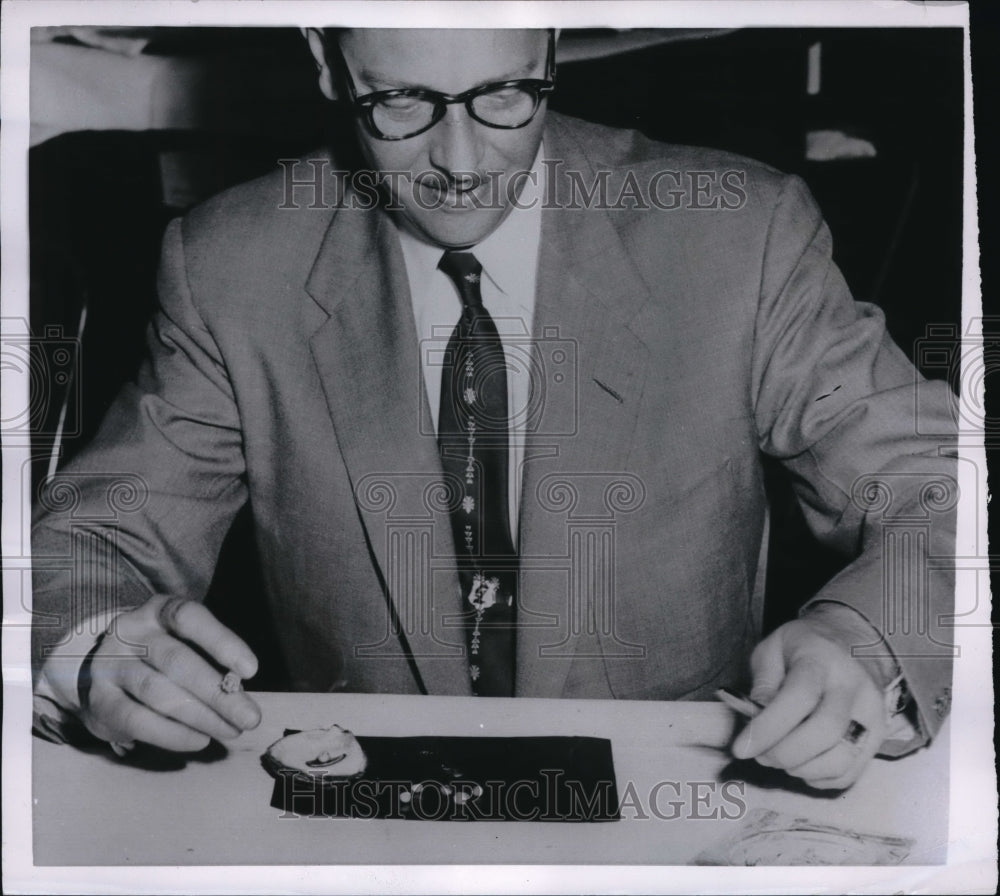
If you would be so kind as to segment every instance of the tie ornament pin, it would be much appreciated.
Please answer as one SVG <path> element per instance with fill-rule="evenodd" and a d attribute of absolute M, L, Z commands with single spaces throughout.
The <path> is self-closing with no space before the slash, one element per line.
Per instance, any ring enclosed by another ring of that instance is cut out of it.
<path fill-rule="evenodd" d="M 497 577 L 486 578 L 476 573 L 473 582 L 473 586 L 468 598 L 472 605 L 481 611 L 488 609 L 495 604 L 500 583 Z"/>

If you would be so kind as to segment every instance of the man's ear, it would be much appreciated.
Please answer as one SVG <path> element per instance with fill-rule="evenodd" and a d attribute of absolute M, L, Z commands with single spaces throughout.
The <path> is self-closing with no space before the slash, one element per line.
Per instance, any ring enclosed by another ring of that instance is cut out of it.
<path fill-rule="evenodd" d="M 330 100 L 338 99 L 329 65 L 326 56 L 326 40 L 321 29 L 313 28 L 300 29 L 307 41 L 311 53 L 318 69 L 318 83 L 321 91 L 326 98 Z"/>

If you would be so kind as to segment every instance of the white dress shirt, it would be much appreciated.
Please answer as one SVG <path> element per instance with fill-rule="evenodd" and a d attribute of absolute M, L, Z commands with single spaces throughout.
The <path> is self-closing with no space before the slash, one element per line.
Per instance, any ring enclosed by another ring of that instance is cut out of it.
<path fill-rule="evenodd" d="M 494 232 L 470 249 L 482 266 L 481 293 L 484 306 L 494 320 L 504 349 L 507 371 L 510 459 L 508 474 L 508 504 L 512 543 L 517 547 L 517 539 L 526 417 L 538 394 L 531 391 L 531 339 L 541 225 L 541 200 L 545 188 L 541 149 L 533 167 L 534 181 L 526 180 L 517 204 Z M 444 249 L 422 241 L 401 225 L 398 230 L 408 278 L 413 312 L 420 348 L 421 370 L 433 426 L 437 432 L 443 360 L 448 342 L 462 312 L 462 302 L 452 280 L 437 268 Z"/>

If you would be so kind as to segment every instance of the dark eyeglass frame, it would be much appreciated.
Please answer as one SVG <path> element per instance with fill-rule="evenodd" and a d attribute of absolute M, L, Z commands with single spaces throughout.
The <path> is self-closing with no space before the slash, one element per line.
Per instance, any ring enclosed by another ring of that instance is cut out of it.
<path fill-rule="evenodd" d="M 457 95 L 449 95 L 422 88 L 403 88 L 380 91 L 358 96 L 354 82 L 345 60 L 339 50 L 334 55 L 343 74 L 348 90 L 350 102 L 372 136 L 382 141 L 396 141 L 410 139 L 428 131 L 444 118 L 448 105 L 463 103 L 470 117 L 482 125 L 495 129 L 514 130 L 524 128 L 535 118 L 543 96 L 553 91 L 555 86 L 554 29 L 549 29 L 545 79 L 517 79 L 484 84 Z M 403 136 L 392 136 L 384 134 L 374 122 L 375 106 L 381 101 L 399 97 L 417 98 L 433 103 L 433 113 L 430 121 L 426 126 Z M 534 106 L 530 115 L 523 123 L 516 125 L 499 125 L 480 118 L 474 110 L 473 103 L 476 98 L 486 93 L 509 88 L 518 88 L 530 94 L 534 100 Z"/>

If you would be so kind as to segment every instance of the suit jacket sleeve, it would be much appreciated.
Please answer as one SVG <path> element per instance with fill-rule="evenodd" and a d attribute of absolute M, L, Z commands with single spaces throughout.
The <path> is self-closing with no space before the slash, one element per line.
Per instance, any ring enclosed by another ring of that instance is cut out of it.
<path fill-rule="evenodd" d="M 756 424 L 761 450 L 784 461 L 810 528 L 820 540 L 852 559 L 811 601 L 835 601 L 853 608 L 881 635 L 899 663 L 917 707 L 921 731 L 928 738 L 937 731 L 949 706 L 952 646 L 946 617 L 952 612 L 954 532 L 957 497 L 954 424 L 951 393 L 945 384 L 925 381 L 887 335 L 882 312 L 870 304 L 855 303 L 831 258 L 831 237 L 804 185 L 796 178 L 788 178 L 772 215 L 761 275 L 760 301 L 756 320 L 752 384 Z M 854 656 L 869 656 L 886 650 L 876 642 L 854 645 Z"/>
<path fill-rule="evenodd" d="M 37 670 L 56 644 L 64 643 L 86 620 L 139 605 L 153 594 L 166 593 L 202 600 L 209 586 L 224 536 L 246 496 L 240 419 L 227 370 L 212 336 L 193 303 L 186 276 L 181 221 L 169 225 L 164 240 L 158 283 L 160 306 L 148 331 L 148 355 L 134 383 L 128 383 L 112 405 L 92 443 L 47 484 L 39 499 L 32 535 L 34 608 L 33 665 Z"/>

